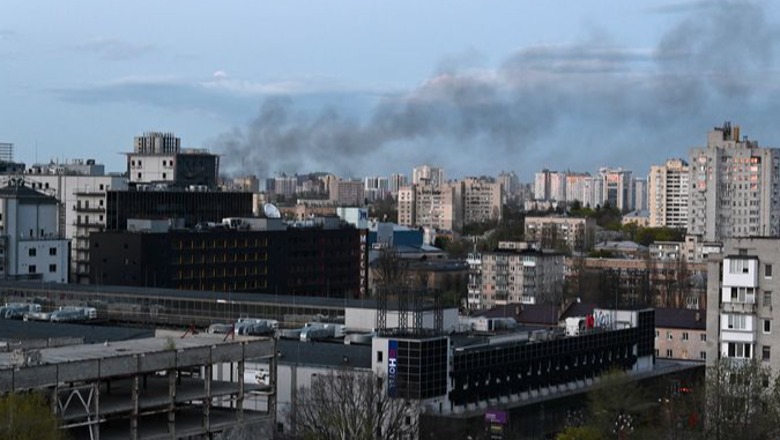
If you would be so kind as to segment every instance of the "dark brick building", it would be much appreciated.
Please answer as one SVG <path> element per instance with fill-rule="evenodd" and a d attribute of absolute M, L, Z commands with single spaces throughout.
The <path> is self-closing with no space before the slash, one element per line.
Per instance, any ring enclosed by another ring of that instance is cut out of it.
<path fill-rule="evenodd" d="M 292 227 L 281 230 L 229 230 L 221 229 L 199 232 L 188 230 L 176 230 L 163 233 L 112 231 L 92 233 L 90 253 L 90 279 L 96 284 L 158 287 L 191 290 L 275 293 L 289 295 L 353 298 L 359 297 L 361 278 L 360 231 L 348 225 L 336 228 L 309 227 L 299 228 Z"/>

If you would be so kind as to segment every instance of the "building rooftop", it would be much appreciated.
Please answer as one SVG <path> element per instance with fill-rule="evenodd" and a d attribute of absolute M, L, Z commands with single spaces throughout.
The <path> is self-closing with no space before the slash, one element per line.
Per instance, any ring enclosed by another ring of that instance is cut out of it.
<path fill-rule="evenodd" d="M 670 308 L 656 308 L 655 315 L 655 328 L 677 328 L 697 330 L 706 330 L 706 310 Z"/>
<path fill-rule="evenodd" d="M 549 304 L 527 304 L 515 303 L 502 306 L 498 306 L 488 310 L 475 313 L 472 317 L 497 318 L 514 318 L 517 323 L 538 326 L 557 326 L 559 321 L 559 316 L 560 312 L 558 306 Z"/>
<path fill-rule="evenodd" d="M 371 359 L 372 349 L 370 345 L 360 345 L 329 342 L 307 342 L 279 339 L 277 343 L 277 359 L 280 364 L 299 364 L 325 366 L 348 366 L 352 368 L 371 368 Z"/>
<path fill-rule="evenodd" d="M 2 319 L 0 323 L 0 340 L 8 342 L 39 340 L 67 337 L 83 339 L 84 343 L 95 343 L 109 341 L 120 341 L 146 338 L 154 336 L 154 330 L 147 329 L 101 325 L 89 325 L 30 321 L 26 322 L 19 320 Z"/>
<path fill-rule="evenodd" d="M 19 180 L 15 181 L 10 181 L 7 186 L 0 188 L 0 198 L 12 198 L 26 200 L 34 200 L 39 203 L 52 204 L 56 204 L 58 203 L 57 199 L 35 190 L 25 185 L 24 181 Z"/>

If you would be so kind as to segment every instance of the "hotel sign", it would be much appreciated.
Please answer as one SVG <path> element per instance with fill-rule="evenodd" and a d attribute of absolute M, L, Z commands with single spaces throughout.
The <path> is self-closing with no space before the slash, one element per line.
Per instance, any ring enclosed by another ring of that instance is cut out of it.
<path fill-rule="evenodd" d="M 393 398 L 397 396 L 397 374 L 398 370 L 397 359 L 397 355 L 398 341 L 394 340 L 388 340 L 388 365 L 387 369 L 388 389 L 387 387 L 388 396 Z"/>

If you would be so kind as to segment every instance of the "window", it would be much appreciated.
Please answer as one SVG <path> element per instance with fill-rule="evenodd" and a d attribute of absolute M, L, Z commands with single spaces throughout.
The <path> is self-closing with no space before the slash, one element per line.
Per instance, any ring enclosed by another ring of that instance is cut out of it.
<path fill-rule="evenodd" d="M 683 332 L 682 335 L 682 340 L 686 341 L 689 340 L 689 336 L 688 332 Z"/>
<path fill-rule="evenodd" d="M 707 334 L 703 333 L 701 334 L 700 335 L 700 341 L 702 342 L 706 342 L 706 335 Z"/>
<path fill-rule="evenodd" d="M 49 272 L 52 273 L 58 272 L 57 271 L 57 265 L 55 264 L 50 264 L 49 267 Z"/>
<path fill-rule="evenodd" d="M 742 315 L 735 315 L 731 314 L 727 316 L 727 328 L 729 329 L 746 330 L 746 316 Z"/>
<path fill-rule="evenodd" d="M 763 320 L 763 331 L 766 335 L 767 334 L 771 333 L 771 320 Z"/>
<path fill-rule="evenodd" d="M 141 172 L 137 173 L 137 178 L 140 179 L 142 178 L 142 174 L 140 173 Z"/>
<path fill-rule="evenodd" d="M 771 350 L 770 346 L 763 346 L 762 349 L 762 360 L 767 361 L 769 361 L 771 356 Z"/>
<path fill-rule="evenodd" d="M 33 274 L 37 272 L 37 268 L 36 265 L 29 265 L 28 268 L 28 273 Z"/>
<path fill-rule="evenodd" d="M 165 179 L 167 178 L 167 173 L 162 173 L 162 178 Z"/>
<path fill-rule="evenodd" d="M 32 248 L 28 249 L 28 256 L 33 257 L 35 257 L 37 255 L 37 251 L 36 248 Z"/>
<path fill-rule="evenodd" d="M 772 271 L 773 269 L 771 264 L 765 264 L 764 269 L 764 274 L 765 278 L 772 278 Z"/>
<path fill-rule="evenodd" d="M 667 349 L 666 352 L 666 357 L 670 358 L 673 357 L 673 350 L 671 349 Z"/>
<path fill-rule="evenodd" d="M 729 342 L 727 346 L 727 351 L 725 355 L 730 358 L 751 358 L 751 344 L 747 343 L 741 343 Z"/>
<path fill-rule="evenodd" d="M 745 259 L 730 259 L 729 262 L 729 273 L 734 274 L 747 274 L 749 271 L 749 260 Z"/>
<path fill-rule="evenodd" d="M 381 351 L 377 351 L 377 357 L 376 355 L 377 361 L 378 362 L 382 362 L 383 360 L 383 352 Z"/>
<path fill-rule="evenodd" d="M 765 291 L 763 294 L 763 305 L 766 307 L 771 307 L 772 305 L 772 298 L 771 291 Z"/>
<path fill-rule="evenodd" d="M 659 357 L 659 349 L 655 349 L 655 357 Z"/>
<path fill-rule="evenodd" d="M 655 339 L 658 339 L 659 337 L 659 333 L 660 333 L 657 329 L 655 332 Z"/>
<path fill-rule="evenodd" d="M 49 250 L 49 255 L 52 256 L 56 256 L 57 254 L 57 248 L 55 247 L 50 247 Z"/>
<path fill-rule="evenodd" d="M 667 337 L 667 340 L 673 340 L 673 335 L 671 331 L 667 331 L 666 333 Z"/>
<path fill-rule="evenodd" d="M 706 360 L 706 353 L 705 351 L 701 351 L 700 354 L 700 360 Z"/>

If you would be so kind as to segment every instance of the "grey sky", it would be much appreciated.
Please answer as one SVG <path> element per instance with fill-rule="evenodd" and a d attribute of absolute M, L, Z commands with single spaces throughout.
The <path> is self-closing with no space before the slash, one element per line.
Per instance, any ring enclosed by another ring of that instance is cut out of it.
<path fill-rule="evenodd" d="M 523 180 L 542 167 L 588 171 L 602 165 L 627 167 L 645 175 L 650 164 L 685 155 L 689 147 L 703 143 L 707 129 L 728 119 L 743 126 L 743 132 L 765 144 L 780 146 L 780 126 L 774 121 L 778 108 L 778 2 L 712 1 L 669 2 L 608 0 L 367 2 L 363 1 L 164 1 L 106 2 L 93 1 L 43 2 L 3 0 L 0 13 L 0 140 L 16 144 L 16 159 L 28 162 L 91 156 L 119 171 L 134 135 L 146 130 L 174 130 L 188 147 L 207 147 L 224 155 L 223 166 L 233 172 L 271 173 L 328 170 L 348 175 L 407 173 L 416 164 L 428 162 L 445 167 L 448 175 L 494 174 L 503 169 L 519 171 Z"/>

